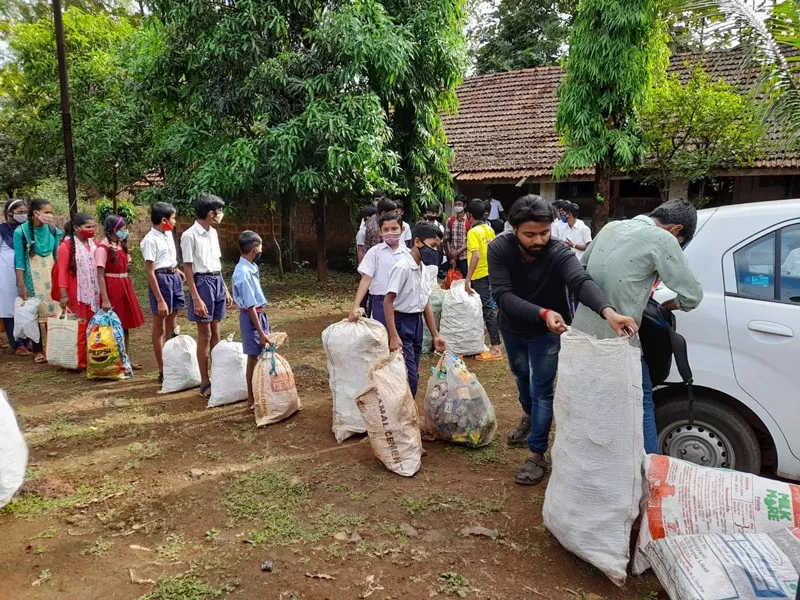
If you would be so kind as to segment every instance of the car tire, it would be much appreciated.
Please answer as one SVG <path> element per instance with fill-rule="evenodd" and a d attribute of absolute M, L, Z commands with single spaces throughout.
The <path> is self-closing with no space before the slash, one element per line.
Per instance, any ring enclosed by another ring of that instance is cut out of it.
<path fill-rule="evenodd" d="M 706 466 L 730 468 L 740 471 L 759 474 L 761 470 L 761 449 L 753 429 L 745 419 L 732 408 L 718 401 L 708 398 L 696 397 L 694 408 L 694 424 L 688 425 L 689 403 L 687 397 L 679 397 L 657 404 L 655 410 L 656 425 L 659 433 L 659 451 L 665 454 Z"/>

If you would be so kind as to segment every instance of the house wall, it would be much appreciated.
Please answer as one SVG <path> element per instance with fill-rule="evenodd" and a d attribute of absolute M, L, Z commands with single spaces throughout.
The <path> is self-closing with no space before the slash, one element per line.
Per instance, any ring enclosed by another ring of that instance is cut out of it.
<path fill-rule="evenodd" d="M 526 183 L 521 186 L 517 187 L 515 183 L 457 182 L 456 187 L 456 193 L 462 193 L 466 195 L 468 199 L 478 198 L 484 200 L 486 187 L 491 187 L 492 191 L 493 197 L 500 200 L 507 212 L 518 198 L 527 194 L 540 194 L 541 187 L 539 183 Z M 556 184 L 549 184 L 553 186 Z"/>
<path fill-rule="evenodd" d="M 800 175 L 787 175 L 785 176 L 751 176 L 734 178 L 733 199 L 732 204 L 786 199 L 800 197 Z"/>

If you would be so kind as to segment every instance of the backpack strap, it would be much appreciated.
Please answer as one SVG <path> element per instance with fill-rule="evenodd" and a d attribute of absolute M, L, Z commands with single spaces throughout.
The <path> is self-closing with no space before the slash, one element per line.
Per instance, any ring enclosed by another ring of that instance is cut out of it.
<path fill-rule="evenodd" d="M 49 223 L 48 227 L 50 234 L 53 236 L 54 240 L 57 238 L 57 231 L 54 225 L 50 224 Z M 52 255 L 54 261 L 57 261 L 58 244 L 54 244 Z"/>
<path fill-rule="evenodd" d="M 689 404 L 689 424 L 694 425 L 694 405 L 693 382 L 693 376 L 691 368 L 689 364 L 687 344 L 685 338 L 670 326 L 668 329 L 669 334 L 676 366 L 683 381 L 687 387 L 687 393 Z"/>

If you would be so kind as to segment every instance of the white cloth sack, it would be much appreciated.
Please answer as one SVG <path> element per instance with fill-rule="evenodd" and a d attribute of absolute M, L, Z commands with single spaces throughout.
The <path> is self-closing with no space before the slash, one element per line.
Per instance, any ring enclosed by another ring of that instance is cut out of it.
<path fill-rule="evenodd" d="M 26 442 L 17 422 L 15 415 L 4 390 L 0 390 L 0 508 L 8 504 L 13 496 L 23 484 L 28 457 L 28 450 Z"/>
<path fill-rule="evenodd" d="M 432 266 L 425 266 L 425 272 L 431 291 L 429 295 L 429 301 L 437 328 L 440 327 L 441 321 L 442 306 L 446 291 L 439 285 L 438 278 L 438 267 Z M 434 351 L 432 335 L 423 318 L 423 353 L 429 353 Z"/>
<path fill-rule="evenodd" d="M 357 398 L 356 403 L 363 416 L 373 452 L 390 471 L 406 477 L 413 476 L 421 467 L 422 447 L 416 404 L 409 387 L 407 379 L 407 372 L 402 351 L 391 352 L 389 357 L 381 359 L 369 370 L 369 388 Z"/>
<path fill-rule="evenodd" d="M 464 356 L 471 356 L 480 354 L 488 350 L 484 341 L 484 324 L 481 299 L 477 292 L 471 296 L 467 293 L 464 280 L 459 280 L 454 282 L 445 294 L 442 307 L 440 333 L 447 343 L 448 351 Z"/>
<path fill-rule="evenodd" d="M 47 326 L 46 360 L 52 366 L 73 370 L 78 369 L 79 363 L 78 354 L 79 332 L 79 323 L 76 317 L 67 311 L 56 317 L 48 317 Z"/>
<path fill-rule="evenodd" d="M 40 342 L 40 329 L 38 323 L 38 309 L 41 301 L 38 298 L 32 297 L 25 301 L 18 297 L 14 303 L 14 328 L 13 335 L 16 340 L 28 339 L 35 343 Z"/>
<path fill-rule="evenodd" d="M 270 346 L 261 355 L 256 365 L 253 377 L 253 386 L 255 401 L 254 413 L 257 427 L 264 426 L 275 423 L 287 418 L 302 408 L 298 395 L 292 370 L 288 362 L 276 352 L 274 346 Z"/>
<path fill-rule="evenodd" d="M 201 376 L 197 356 L 197 343 L 190 335 L 178 335 L 166 341 L 163 348 L 163 382 L 159 393 L 163 394 L 176 392 L 197 387 L 201 384 Z"/>
<path fill-rule="evenodd" d="M 646 554 L 658 578 L 671 600 L 761 600 L 768 598 L 794 599 L 800 566 L 800 528 L 768 534 L 715 534 L 675 536 L 658 540 L 648 546 Z"/>
<path fill-rule="evenodd" d="M 565 548 L 604 572 L 617 585 L 624 585 L 630 556 L 631 528 L 639 513 L 639 504 L 642 496 L 643 428 L 643 406 L 640 350 L 621 338 L 599 340 L 571 328 L 561 339 L 558 380 L 554 405 L 556 436 L 552 451 L 552 473 L 546 490 L 543 514 L 545 525 Z"/>
<path fill-rule="evenodd" d="M 389 355 L 388 344 L 388 334 L 385 327 L 378 321 L 359 317 L 357 322 L 353 323 L 346 319 L 331 325 L 322 332 L 323 346 L 326 352 L 329 375 L 329 384 L 333 398 L 333 432 L 337 443 L 341 443 L 348 438 L 367 431 L 363 418 L 354 400 L 367 389 L 369 368 L 377 361 Z"/>
<path fill-rule="evenodd" d="M 239 342 L 233 342 L 233 334 L 226 339 L 219 342 L 211 352 L 211 372 L 210 376 L 211 394 L 207 404 L 208 409 L 245 400 L 248 398 L 248 390 L 246 370 L 247 362 L 247 357 L 243 352 L 243 345 Z"/>
<path fill-rule="evenodd" d="M 800 524 L 800 486 L 731 470 L 709 468 L 665 456 L 647 455 L 645 459 L 645 474 L 648 493 L 636 547 L 634 574 L 642 574 L 649 566 L 644 550 L 653 541 L 672 536 L 698 534 L 731 534 L 742 533 L 757 534 L 772 533 Z"/>

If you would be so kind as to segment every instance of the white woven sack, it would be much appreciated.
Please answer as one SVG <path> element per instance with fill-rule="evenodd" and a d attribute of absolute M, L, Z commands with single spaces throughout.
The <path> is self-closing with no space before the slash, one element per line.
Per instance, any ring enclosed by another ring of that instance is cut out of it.
<path fill-rule="evenodd" d="M 426 266 L 426 275 L 431 291 L 429 295 L 429 301 L 437 328 L 440 327 L 443 301 L 446 293 L 444 289 L 439 285 L 438 278 L 438 268 L 435 266 Z M 433 346 L 433 341 L 431 333 L 423 319 L 423 352 L 428 353 L 434 351 Z"/>
<path fill-rule="evenodd" d="M 366 391 L 357 398 L 356 402 L 363 416 L 372 449 L 377 458 L 392 472 L 407 477 L 413 476 L 421 467 L 422 447 L 416 404 L 409 387 L 407 379 L 407 372 L 402 352 L 397 350 L 388 357 L 381 359 L 370 369 L 369 376 L 370 385 Z"/>
<path fill-rule="evenodd" d="M 233 334 L 226 339 L 219 342 L 211 352 L 211 373 L 210 377 L 211 389 L 211 394 L 206 407 L 211 408 L 246 400 L 248 396 L 248 391 L 246 371 L 247 357 L 243 352 L 242 344 L 238 342 L 233 342 Z"/>
<path fill-rule="evenodd" d="M 74 370 L 78 369 L 79 322 L 74 315 L 69 319 L 70 311 L 65 311 L 61 316 L 47 318 L 46 359 L 49 365 L 66 369 Z M 84 340 L 79 340 L 84 344 Z"/>
<path fill-rule="evenodd" d="M 163 394 L 176 392 L 197 387 L 201 384 L 201 376 L 197 356 L 197 343 L 190 335 L 179 335 L 168 340 L 163 346 L 163 383 L 159 393 Z"/>
<path fill-rule="evenodd" d="M 604 572 L 618 586 L 624 585 L 630 556 L 631 528 L 639 513 L 639 504 L 642 496 L 643 432 L 642 383 L 640 350 L 621 338 L 599 340 L 572 329 L 562 336 L 554 410 L 556 435 L 552 451 L 552 473 L 546 490 L 543 514 L 545 525 L 565 548 Z"/>
<path fill-rule="evenodd" d="M 0 389 L 0 508 L 8 504 L 13 496 L 23 484 L 28 457 L 28 448 L 18 424 L 13 410 L 4 391 Z"/>
<path fill-rule="evenodd" d="M 471 356 L 481 354 L 487 350 L 484 339 L 484 324 L 481 299 L 477 293 L 471 296 L 467 293 L 464 280 L 459 280 L 454 282 L 445 294 L 442 307 L 440 334 L 446 340 L 448 351 L 462 356 Z"/>
<path fill-rule="evenodd" d="M 257 427 L 269 425 L 284 420 L 302 408 L 298 395 L 292 370 L 288 362 L 283 357 L 276 353 L 274 347 L 270 347 L 262 353 L 256 365 L 253 377 L 254 403 L 254 413 Z"/>
<path fill-rule="evenodd" d="M 28 339 L 35 343 L 40 342 L 40 329 L 38 323 L 38 309 L 41 302 L 38 298 L 29 298 L 26 302 L 18 297 L 14 303 L 15 308 L 14 313 L 14 328 L 13 335 L 15 339 Z"/>
<path fill-rule="evenodd" d="M 389 355 L 388 344 L 388 334 L 385 327 L 378 321 L 359 317 L 357 322 L 353 323 L 346 319 L 331 325 L 322 332 L 322 339 L 327 358 L 329 377 L 329 384 L 333 398 L 333 432 L 337 443 L 341 443 L 351 436 L 366 432 L 364 420 L 356 404 L 356 398 L 368 388 L 368 374 L 371 367 L 376 361 Z"/>

